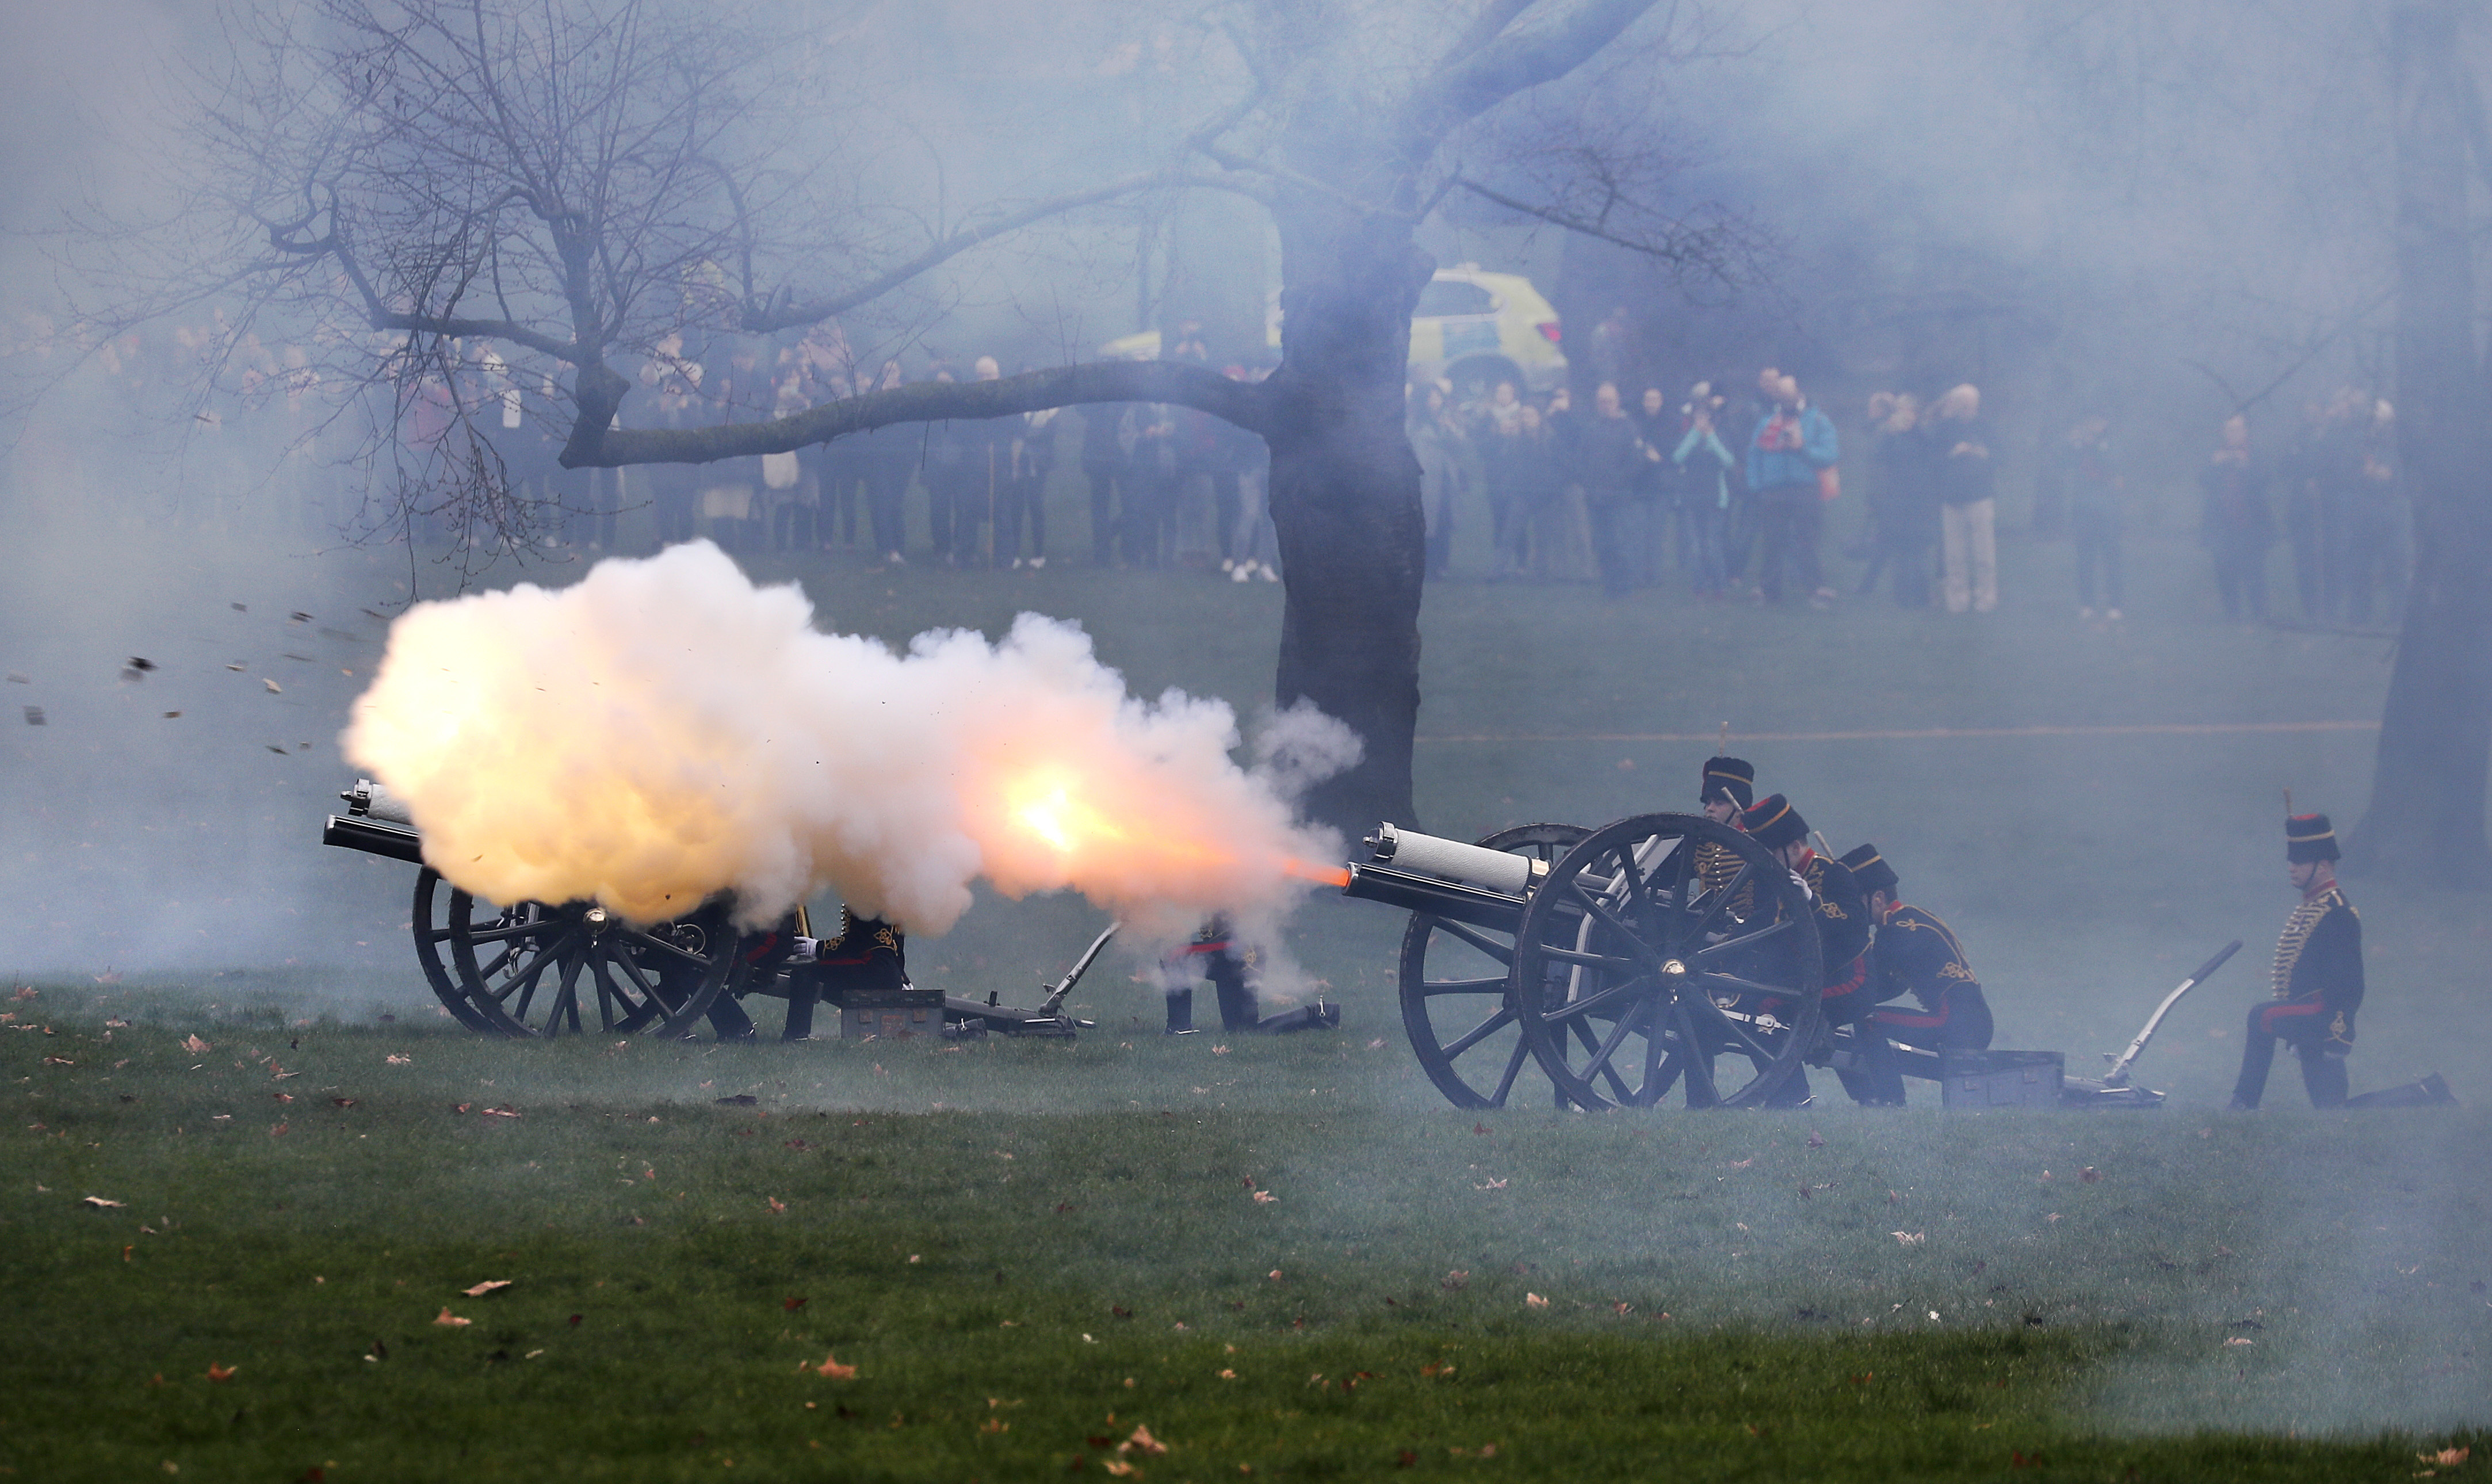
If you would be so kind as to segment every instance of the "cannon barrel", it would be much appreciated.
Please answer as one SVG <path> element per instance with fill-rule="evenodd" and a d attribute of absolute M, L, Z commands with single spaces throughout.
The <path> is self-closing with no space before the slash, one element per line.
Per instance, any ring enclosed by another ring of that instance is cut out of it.
<path fill-rule="evenodd" d="M 1519 922 L 1531 891 L 1548 873 L 1545 861 L 1402 829 L 1386 821 L 1362 843 L 1369 858 L 1348 862 L 1344 895 L 1494 930 L 1511 932 Z"/>
<path fill-rule="evenodd" d="M 346 815 L 326 817 L 321 843 L 422 865 L 421 837 L 413 825 L 407 805 L 377 781 L 363 779 L 338 796 L 349 807 Z"/>

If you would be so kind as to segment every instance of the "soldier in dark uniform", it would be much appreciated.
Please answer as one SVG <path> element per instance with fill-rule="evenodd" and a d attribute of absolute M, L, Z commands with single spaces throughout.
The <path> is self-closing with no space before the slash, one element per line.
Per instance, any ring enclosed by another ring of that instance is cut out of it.
<path fill-rule="evenodd" d="M 791 984 L 787 1019 L 783 1040 L 809 1040 L 816 999 L 839 1006 L 850 991 L 899 991 L 912 988 L 905 963 L 905 935 L 895 925 L 881 919 L 858 918 L 843 905 L 839 934 L 827 938 L 795 937 L 790 955 L 794 960 L 818 965 L 813 975 L 797 975 Z"/>
<path fill-rule="evenodd" d="M 1713 757 L 1705 762 L 1700 787 L 1700 807 L 1706 817 L 1737 829 L 1741 813 L 1753 802 L 1754 764 L 1732 757 Z M 1736 875 L 1740 861 L 1735 852 L 1713 842 L 1699 844 L 1694 859 L 1698 879 L 1706 890 L 1719 890 Z M 1742 887 L 1739 900 L 1732 908 L 1733 917 L 1745 921 L 1753 901 L 1753 888 Z"/>
<path fill-rule="evenodd" d="M 1278 1034 L 1300 1030 L 1333 1028 L 1339 1024 L 1339 1008 L 1320 999 L 1263 1019 L 1256 981 L 1260 953 L 1252 944 L 1236 939 L 1227 916 L 1216 915 L 1207 921 L 1188 945 L 1164 957 L 1158 974 L 1167 999 L 1169 1035 L 1193 1035 L 1193 986 L 1207 978 L 1215 988 L 1224 1031 Z"/>
<path fill-rule="evenodd" d="M 1232 942 L 1227 919 L 1216 916 L 1207 921 L 1189 944 L 1167 955 L 1161 963 L 1160 977 L 1167 1000 L 1167 1035 L 1194 1035 L 1193 1011 L 1194 984 L 1207 978 L 1214 986 L 1224 1031 L 1234 1033 L 1254 1029 L 1261 1018 L 1258 996 L 1247 976 L 1256 960 L 1255 950 Z"/>
<path fill-rule="evenodd" d="M 2436 1072 L 2416 1083 L 2349 1098 L 2344 1059 L 2355 1042 L 2355 1018 L 2365 995 L 2359 918 L 2336 882 L 2334 865 L 2340 854 L 2328 816 L 2312 814 L 2287 819 L 2288 876 L 2302 896 L 2280 935 L 2270 972 L 2271 997 L 2249 1012 L 2241 1068 L 2229 1107 L 2235 1112 L 2258 1109 L 2279 1038 L 2292 1044 L 2300 1061 L 2305 1088 L 2314 1108 L 2416 1106 L 2455 1101 Z"/>
<path fill-rule="evenodd" d="M 1900 1105 L 1905 1101 L 1903 1080 L 1888 1054 L 1891 1040 L 1932 1051 L 1987 1050 L 1994 1034 L 1991 1011 L 1958 939 L 1936 915 L 1899 901 L 1899 877 L 1874 846 L 1865 844 L 1841 858 L 1863 889 L 1876 930 L 1866 993 L 1873 1007 L 1859 1024 L 1874 1082 L 1874 1100 Z M 1916 1010 L 1891 1003 L 1909 994 L 1918 1002 Z"/>
<path fill-rule="evenodd" d="M 1745 832 L 1777 857 L 1806 888 L 1822 952 L 1824 1014 L 1832 1024 L 1847 1024 L 1866 1013 L 1867 956 L 1872 932 L 1867 904 L 1852 873 L 1840 862 L 1817 854 L 1808 845 L 1808 824 L 1784 796 L 1775 793 L 1743 812 L 1740 819 Z M 1797 1106 L 1808 1098 L 1804 1072 L 1787 1084 L 1774 1106 Z"/>

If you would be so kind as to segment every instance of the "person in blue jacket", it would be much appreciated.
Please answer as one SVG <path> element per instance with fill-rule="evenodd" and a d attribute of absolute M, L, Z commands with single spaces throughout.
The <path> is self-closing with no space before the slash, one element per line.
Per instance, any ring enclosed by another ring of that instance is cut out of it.
<path fill-rule="evenodd" d="M 1818 556 L 1824 500 L 1821 474 L 1834 467 L 1839 458 L 1839 439 L 1832 422 L 1802 396 L 1795 378 L 1786 373 L 1777 379 L 1772 408 L 1752 432 L 1746 452 L 1746 476 L 1764 539 L 1759 592 L 1764 601 L 1780 602 L 1786 565 L 1817 606 L 1830 605 L 1836 595 L 1824 582 Z"/>

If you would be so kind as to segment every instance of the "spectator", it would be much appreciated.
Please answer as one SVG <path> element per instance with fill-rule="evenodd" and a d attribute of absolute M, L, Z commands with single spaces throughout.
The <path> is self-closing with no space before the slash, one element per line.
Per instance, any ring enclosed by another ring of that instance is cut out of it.
<path fill-rule="evenodd" d="M 1678 473 L 1677 519 L 1681 562 L 1692 591 L 1701 598 L 1717 599 L 1724 595 L 1725 579 L 1723 535 L 1730 509 L 1735 459 L 1719 437 L 1712 421 L 1724 399 L 1712 395 L 1709 382 L 1697 382 L 1683 410 L 1687 426 L 1671 459 Z"/>
<path fill-rule="evenodd" d="M 1830 420 L 1804 401 L 1795 377 L 1779 374 L 1774 382 L 1772 410 L 1756 426 L 1746 452 L 1747 484 L 1755 503 L 1764 549 L 1758 593 L 1763 602 L 1780 602 L 1786 566 L 1810 592 L 1813 606 L 1825 607 L 1835 595 L 1824 585 L 1817 551 L 1824 497 L 1819 474 L 1835 466 L 1839 454 L 1838 436 Z"/>
<path fill-rule="evenodd" d="M 2045 455 L 2040 483 L 2062 509 L 2073 547 L 2081 621 L 2094 618 L 2098 605 L 2104 617 L 2115 622 L 2122 618 L 2123 585 L 2121 497 L 2125 484 L 2107 438 L 2108 418 L 2089 414 Z"/>
<path fill-rule="evenodd" d="M 1606 594 L 1620 597 L 1633 588 L 1637 576 L 1634 505 L 1648 481 L 1652 454 L 1623 407 L 1615 382 L 1602 382 L 1595 392 L 1595 412 L 1581 432 L 1577 450 L 1577 470 L 1591 526 L 1591 540 Z"/>
<path fill-rule="evenodd" d="M 1428 380 L 1411 389 L 1408 430 L 1421 469 L 1421 492 L 1426 530 L 1426 575 L 1432 579 L 1445 576 L 1449 566 L 1456 500 L 1462 487 L 1461 464 L 1463 453 L 1460 431 L 1448 414 L 1448 397 L 1442 384 Z"/>
<path fill-rule="evenodd" d="M 1989 428 L 1981 419 L 1978 389 L 1967 382 L 1947 391 L 1934 407 L 1930 438 L 1942 523 L 1945 607 L 1949 613 L 1995 611 L 1998 600 L 1996 564 L 1995 483 Z"/>
<path fill-rule="evenodd" d="M 1877 475 L 1870 493 L 1870 516 L 1876 540 L 1871 564 L 1857 590 L 1861 597 L 1874 593 L 1881 573 L 1891 573 L 1890 587 L 1898 606 L 1919 608 L 1928 605 L 1932 551 L 1938 544 L 1938 515 L 1928 439 L 1918 400 L 1909 393 L 1881 393 L 1871 399 L 1872 435 L 1871 464 Z"/>
<path fill-rule="evenodd" d="M 1130 456 L 1135 436 L 1133 405 L 1123 403 L 1088 404 L 1079 411 L 1083 426 L 1082 465 L 1088 491 L 1094 566 L 1103 568 L 1114 561 L 1118 529 L 1115 513 L 1120 489 L 1126 508 L 1132 505 Z"/>
<path fill-rule="evenodd" d="M 1520 436 L 1525 406 L 1512 380 L 1499 380 L 1471 421 L 1470 437 L 1482 469 L 1485 498 L 1490 512 L 1493 548 L 1492 576 L 1502 577 L 1520 570 L 1518 554 L 1528 547 L 1517 527 L 1517 490 L 1523 476 L 1517 460 L 1525 455 Z"/>
<path fill-rule="evenodd" d="M 878 559 L 888 567 L 905 566 L 905 501 L 923 434 L 911 425 L 894 424 L 856 436 L 860 444 L 858 456 L 865 479 L 870 531 Z M 873 390 L 889 391 L 905 385 L 899 361 L 887 360 L 881 369 L 879 383 Z"/>
<path fill-rule="evenodd" d="M 995 560 L 1000 566 L 1008 560 L 1011 570 L 1024 569 L 1020 539 L 1025 524 L 1029 533 L 1031 553 L 1025 562 L 1030 570 L 1043 570 L 1046 564 L 1046 486 L 1054 465 L 1057 409 L 1048 407 L 1001 420 L 1001 426 L 1013 431 L 1009 446 L 1009 473 L 1002 487 L 995 529 Z"/>
<path fill-rule="evenodd" d="M 2267 468 L 2252 453 L 2246 417 L 2236 413 L 2222 427 L 2222 443 L 2199 476 L 2206 499 L 2203 537 L 2212 555 L 2220 600 L 2228 618 L 2261 620 L 2265 617 L 2267 550 L 2273 538 Z"/>

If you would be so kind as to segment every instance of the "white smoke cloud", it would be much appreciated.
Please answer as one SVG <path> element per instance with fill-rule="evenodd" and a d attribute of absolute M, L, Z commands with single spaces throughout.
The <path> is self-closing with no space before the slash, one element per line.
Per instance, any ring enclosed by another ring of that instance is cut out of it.
<path fill-rule="evenodd" d="M 1356 751 L 1341 724 L 1293 712 L 1266 733 L 1264 765 L 1248 772 L 1231 759 L 1240 735 L 1230 706 L 1172 690 L 1149 703 L 1131 697 L 1077 626 L 1025 612 L 997 645 L 971 632 L 930 631 L 898 655 L 875 639 L 818 632 L 797 587 L 756 588 L 729 558 L 703 541 L 643 560 L 608 560 L 568 589 L 519 588 L 415 607 L 393 625 L 388 654 L 341 739 L 349 759 L 406 800 L 431 864 L 455 883 L 491 902 L 597 900 L 638 921 L 670 918 L 727 889 L 748 925 L 771 920 L 820 888 L 918 934 L 939 934 L 960 918 L 979 876 L 1009 897 L 1071 887 L 1153 937 L 1176 935 L 1214 910 L 1269 922 L 1339 855 L 1334 836 L 1294 822 L 1290 796 Z"/>

